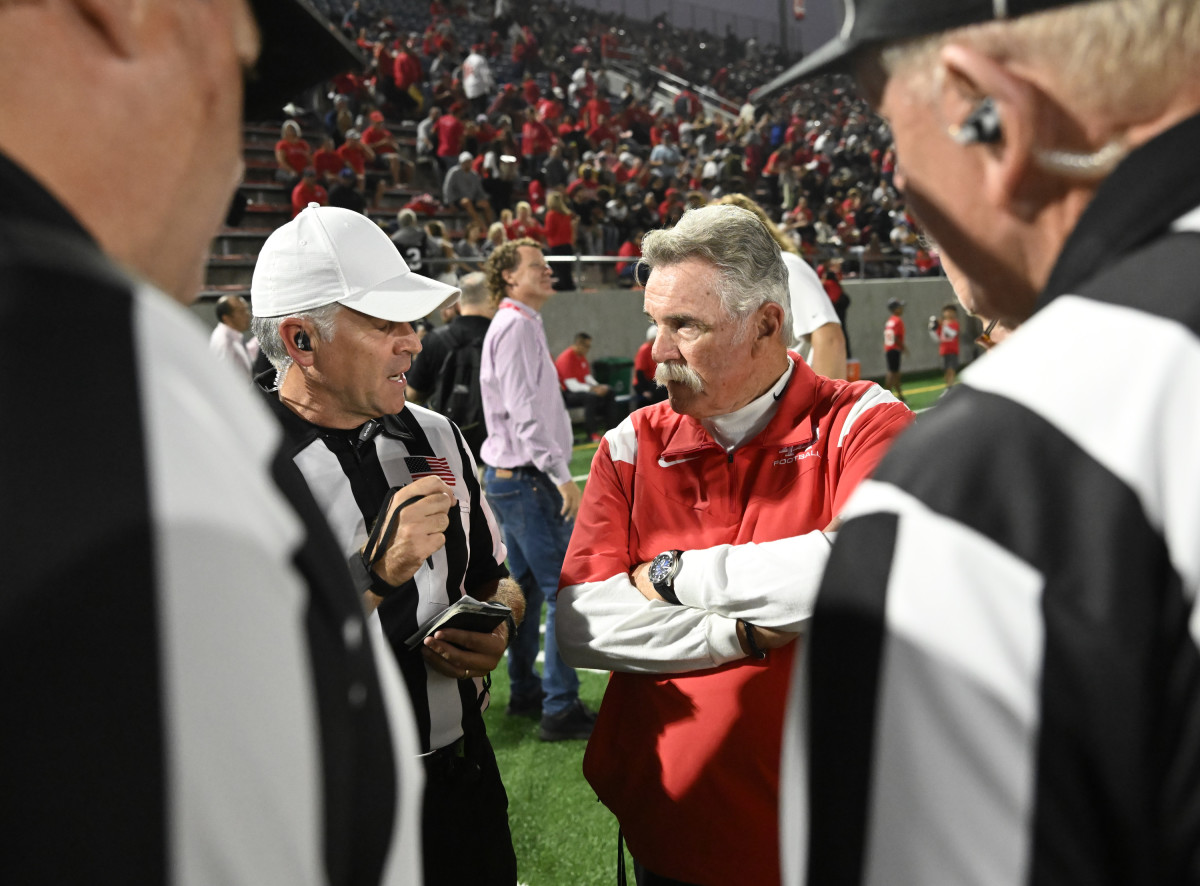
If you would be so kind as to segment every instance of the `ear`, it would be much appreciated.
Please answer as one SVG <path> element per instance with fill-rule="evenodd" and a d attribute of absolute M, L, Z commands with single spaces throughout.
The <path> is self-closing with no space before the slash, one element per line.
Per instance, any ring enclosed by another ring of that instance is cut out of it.
<path fill-rule="evenodd" d="M 70 4 L 88 28 L 104 42 L 117 57 L 127 59 L 135 57 L 140 49 L 142 38 L 141 29 L 149 13 L 143 0 L 70 0 Z"/>
<path fill-rule="evenodd" d="M 1023 218 L 1032 212 L 1026 195 L 1030 187 L 1030 176 L 1035 173 L 1035 136 L 1042 107 L 1036 85 L 1015 72 L 1008 66 L 972 48 L 953 43 L 941 48 L 940 59 L 944 75 L 939 97 L 939 104 L 943 119 L 952 126 L 961 124 L 986 97 L 992 99 L 999 117 L 999 137 L 993 143 L 964 145 L 961 149 L 981 152 L 982 175 L 981 179 L 982 193 L 987 201 Z"/>
<path fill-rule="evenodd" d="M 759 310 L 756 319 L 756 337 L 759 343 L 768 342 L 779 335 L 783 327 L 784 315 L 783 308 L 775 302 L 766 302 Z"/>
<path fill-rule="evenodd" d="M 319 346 L 319 339 L 311 325 L 299 318 L 287 318 L 280 323 L 279 330 L 280 338 L 289 356 L 295 364 L 303 368 L 310 368 L 314 363 L 316 350 Z M 296 343 L 297 333 L 307 334 L 312 350 L 303 350 Z"/>

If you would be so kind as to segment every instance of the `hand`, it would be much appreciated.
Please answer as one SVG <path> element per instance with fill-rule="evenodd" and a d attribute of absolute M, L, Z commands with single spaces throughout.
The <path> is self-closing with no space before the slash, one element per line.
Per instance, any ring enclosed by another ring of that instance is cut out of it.
<path fill-rule="evenodd" d="M 663 601 L 663 599 L 654 588 L 648 577 L 648 571 L 652 561 L 646 561 L 637 565 L 631 572 L 631 581 L 639 592 L 648 600 L 656 600 Z"/>
<path fill-rule="evenodd" d="M 564 501 L 560 512 L 566 520 L 575 520 L 581 504 L 582 492 L 579 487 L 572 479 L 558 486 L 558 489 Z"/>
<path fill-rule="evenodd" d="M 754 625 L 754 634 L 759 649 L 764 652 L 782 647 L 793 641 L 799 636 L 798 632 L 783 631 Z M 748 656 L 752 654 L 745 632 L 744 623 L 740 620 L 737 625 L 737 636 L 743 652 Z"/>
<path fill-rule="evenodd" d="M 506 623 L 501 623 L 490 633 L 452 629 L 439 630 L 423 641 L 422 656 L 433 669 L 446 676 L 456 679 L 464 679 L 483 676 L 496 668 L 508 645 L 508 628 Z"/>
<path fill-rule="evenodd" d="M 449 487 L 439 478 L 430 475 L 404 487 L 393 495 L 384 519 L 389 522 L 396 509 L 406 500 L 418 498 L 402 509 L 393 536 L 381 540 L 386 549 L 384 555 L 373 567 L 376 574 L 390 585 L 398 586 L 409 580 L 418 570 L 427 558 L 445 545 L 445 531 L 449 524 L 448 512 L 455 499 Z"/>
<path fill-rule="evenodd" d="M 597 396 L 603 397 L 607 395 L 610 389 L 608 385 L 604 384 L 600 384 L 593 387 L 592 390 Z"/>

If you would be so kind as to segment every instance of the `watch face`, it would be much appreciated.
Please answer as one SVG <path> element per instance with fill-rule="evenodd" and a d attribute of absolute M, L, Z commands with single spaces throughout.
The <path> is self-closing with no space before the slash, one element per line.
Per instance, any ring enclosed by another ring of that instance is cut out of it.
<path fill-rule="evenodd" d="M 661 553 L 654 558 L 648 571 L 648 576 L 652 584 L 663 582 L 666 578 L 669 571 L 672 558 L 670 553 Z"/>

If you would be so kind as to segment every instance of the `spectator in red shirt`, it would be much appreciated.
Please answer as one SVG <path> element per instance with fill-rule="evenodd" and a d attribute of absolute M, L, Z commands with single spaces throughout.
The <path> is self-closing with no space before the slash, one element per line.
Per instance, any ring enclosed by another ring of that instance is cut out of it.
<path fill-rule="evenodd" d="M 653 347 L 658 327 L 652 324 L 647 329 L 646 340 L 639 348 L 635 355 L 632 373 L 632 387 L 633 408 L 635 409 L 665 400 L 668 396 L 667 387 L 658 385 L 655 378 L 657 366 L 652 354 Z"/>
<path fill-rule="evenodd" d="M 614 412 L 615 402 L 614 393 L 608 385 L 598 383 L 592 374 L 587 355 L 592 345 L 592 337 L 587 332 L 581 332 L 576 335 L 572 345 L 562 351 L 555 361 L 564 403 L 568 409 L 583 405 L 585 430 L 590 441 L 598 442 Z"/>
<path fill-rule="evenodd" d="M 399 187 L 407 178 L 407 172 L 399 154 L 399 147 L 392 132 L 388 127 L 383 113 L 377 110 L 370 113 L 371 124 L 362 134 L 362 143 L 374 153 L 374 167 L 388 171 L 391 177 L 392 187 Z"/>
<path fill-rule="evenodd" d="M 435 125 L 438 141 L 436 153 L 444 175 L 458 163 L 458 157 L 462 151 L 462 142 L 464 131 L 464 125 L 461 115 L 464 107 L 459 103 L 455 103 L 448 112 L 441 115 L 437 120 Z"/>
<path fill-rule="evenodd" d="M 531 109 L 526 112 L 521 134 L 521 151 L 525 166 L 525 174 L 532 178 L 540 169 L 555 141 L 554 136 L 545 123 L 538 119 L 534 111 Z"/>
<path fill-rule="evenodd" d="M 299 181 L 304 171 L 311 163 L 311 146 L 301 136 L 300 125 L 291 119 L 282 124 L 280 140 L 275 144 L 275 156 L 278 166 L 275 174 L 276 180 L 288 184 L 293 184 Z"/>
<path fill-rule="evenodd" d="M 526 201 L 521 201 L 516 204 L 516 215 L 505 227 L 508 240 L 514 240 L 526 237 L 533 239 L 541 243 L 545 243 L 545 232 L 543 228 L 533 216 L 531 204 Z"/>
<path fill-rule="evenodd" d="M 333 138 L 327 135 L 322 138 L 321 146 L 313 155 L 312 162 L 317 174 L 318 181 L 323 184 L 328 185 L 337 181 L 340 173 L 346 166 L 345 162 L 335 149 Z"/>
<path fill-rule="evenodd" d="M 893 392 L 900 401 L 904 402 L 901 386 L 901 355 L 908 353 L 905 341 L 905 326 L 902 318 L 905 302 L 892 297 L 886 304 L 891 315 L 885 323 L 884 332 L 884 344 L 887 367 L 884 387 Z"/>
<path fill-rule="evenodd" d="M 337 153 L 343 160 L 355 173 L 359 180 L 359 189 L 365 192 L 366 188 L 366 178 L 365 173 L 367 161 L 374 159 L 374 152 L 361 141 L 361 135 L 357 129 L 351 129 L 346 132 L 346 141 L 341 147 L 337 149 Z"/>
<path fill-rule="evenodd" d="M 575 216 L 566 206 L 561 192 L 554 190 L 547 195 L 547 209 L 545 217 L 545 237 L 548 255 L 563 256 L 574 256 Z M 570 291 L 575 289 L 571 262 L 553 263 L 554 275 L 554 290 L 559 291 Z"/>
<path fill-rule="evenodd" d="M 293 218 L 311 203 L 316 203 L 322 206 L 328 205 L 328 193 L 323 185 L 318 182 L 315 169 L 307 166 L 303 171 L 301 180 L 293 189 L 291 197 L 292 213 Z"/>
<path fill-rule="evenodd" d="M 635 227 L 630 230 L 629 235 L 619 248 L 617 253 L 618 257 L 633 259 L 640 259 L 642 254 L 641 245 L 643 230 L 639 227 Z M 623 288 L 631 287 L 638 282 L 636 278 L 636 271 L 639 261 L 625 261 L 616 264 L 616 271 L 619 285 Z"/>
<path fill-rule="evenodd" d="M 605 115 L 599 115 L 596 125 L 592 126 L 587 132 L 587 137 L 594 148 L 599 149 L 606 141 L 614 145 L 618 137 L 616 130 L 609 124 L 608 119 Z"/>

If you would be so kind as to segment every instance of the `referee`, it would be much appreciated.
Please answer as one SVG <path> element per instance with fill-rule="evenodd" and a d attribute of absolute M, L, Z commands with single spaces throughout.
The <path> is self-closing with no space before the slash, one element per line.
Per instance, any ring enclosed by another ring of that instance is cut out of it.
<path fill-rule="evenodd" d="M 481 492 L 475 464 L 458 428 L 441 415 L 406 403 L 406 372 L 422 346 L 411 323 L 458 298 L 460 290 L 411 272 L 387 236 L 365 216 L 345 209 L 312 205 L 274 232 L 261 249 L 252 282 L 253 328 L 275 370 L 258 379 L 286 431 L 287 452 L 325 514 L 368 606 L 379 614 L 369 622 L 391 645 L 415 709 L 427 782 L 423 819 L 425 884 L 514 886 L 517 867 L 507 820 L 507 799 L 481 716 L 490 678 L 525 607 L 519 586 L 508 577 L 499 529 Z M 464 596 L 497 599 L 513 608 L 515 618 L 489 633 L 446 629 L 410 649 L 408 641 L 420 624 Z"/>
<path fill-rule="evenodd" d="M 808 688 L 795 686 L 784 844 L 790 884 L 1194 884 L 1200 882 L 1200 517 L 1200 437 L 1195 384 L 1200 364 L 1200 5 L 1193 0 L 962 0 L 857 0 L 840 39 L 801 62 L 790 78 L 848 61 L 874 105 L 890 123 L 898 150 L 897 180 L 918 219 L 966 276 L 976 311 L 1017 331 L 964 374 L 964 384 L 898 442 L 851 504 L 827 570 L 813 619 Z M 1128 360 L 1113 351 L 1113 342 L 1137 343 Z"/>

